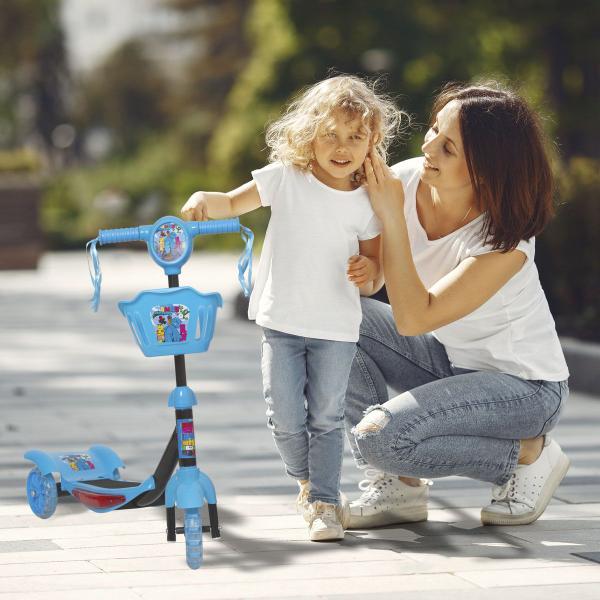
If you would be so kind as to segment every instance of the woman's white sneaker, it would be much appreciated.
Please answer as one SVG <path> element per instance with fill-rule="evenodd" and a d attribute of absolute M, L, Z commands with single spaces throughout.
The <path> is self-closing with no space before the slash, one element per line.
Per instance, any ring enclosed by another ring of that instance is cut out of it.
<path fill-rule="evenodd" d="M 359 482 L 359 489 L 363 490 L 363 494 L 358 499 L 351 502 L 349 506 L 349 513 L 348 528 L 368 528 L 403 523 L 425 521 L 428 516 L 427 506 L 429 482 L 423 479 L 419 486 L 411 486 L 398 479 L 398 477 L 372 468 L 366 468 L 365 473 L 366 479 Z"/>
<path fill-rule="evenodd" d="M 338 507 L 333 504 L 325 503 L 320 501 L 316 501 L 309 504 L 308 515 L 309 513 L 309 539 L 312 541 L 326 541 L 343 539 L 344 535 L 344 529 L 338 517 Z"/>
<path fill-rule="evenodd" d="M 569 469 L 570 461 L 555 441 L 546 436 L 541 454 L 534 463 L 527 465 L 518 465 L 515 472 L 506 484 L 494 487 L 492 491 L 493 499 L 490 505 L 483 508 L 481 512 L 481 520 L 484 525 L 519 525 L 528 524 L 538 519 L 546 508 L 557 488 Z"/>

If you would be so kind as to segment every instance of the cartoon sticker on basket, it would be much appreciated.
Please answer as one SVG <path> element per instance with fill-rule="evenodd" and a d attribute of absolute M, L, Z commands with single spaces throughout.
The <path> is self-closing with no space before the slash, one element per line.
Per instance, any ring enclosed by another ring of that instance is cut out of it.
<path fill-rule="evenodd" d="M 155 330 L 156 338 L 159 343 L 179 343 L 187 341 L 187 328 L 190 312 L 188 307 L 182 304 L 175 304 L 164 306 L 156 306 L 152 308 L 151 313 L 152 320 Z"/>
<path fill-rule="evenodd" d="M 182 227 L 175 223 L 163 223 L 157 230 L 154 235 L 154 250 L 162 260 L 169 262 L 173 262 L 180 258 L 186 250 L 186 244 L 185 233 Z"/>
<path fill-rule="evenodd" d="M 96 467 L 92 461 L 92 457 L 88 454 L 69 454 L 67 455 L 62 455 L 60 458 L 61 461 L 65 463 L 74 471 L 82 471 L 94 469 Z"/>

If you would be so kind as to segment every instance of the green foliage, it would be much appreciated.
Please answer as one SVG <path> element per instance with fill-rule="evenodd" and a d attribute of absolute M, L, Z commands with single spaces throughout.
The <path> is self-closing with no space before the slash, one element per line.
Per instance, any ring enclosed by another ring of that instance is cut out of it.
<path fill-rule="evenodd" d="M 600 58 L 596 32 L 600 5 L 579 0 L 523 0 L 517 3 L 480 0 L 437 2 L 430 0 L 381 0 L 377 2 L 317 0 L 161 0 L 166 5 L 186 16 L 184 28 L 173 36 L 194 48 L 183 83 L 173 89 L 147 58 L 142 44 L 129 44 L 119 50 L 80 88 L 83 108 L 78 114 L 80 129 L 103 123 L 117 135 L 119 156 L 102 165 L 69 169 L 47 187 L 43 222 L 57 244 L 78 244 L 95 235 L 98 228 L 142 224 L 166 213 L 176 213 L 193 190 L 231 190 L 249 179 L 251 170 L 265 163 L 264 124 L 278 116 L 283 105 L 299 90 L 334 71 L 384 77 L 385 88 L 413 118 L 413 136 L 392 148 L 392 162 L 419 154 L 434 92 L 447 82 L 497 77 L 514 85 L 539 110 L 551 139 L 557 139 L 561 155 L 556 162 L 561 207 L 555 220 L 539 240 L 537 259 L 542 280 L 561 332 L 600 337 L 598 252 L 599 242 L 598 165 L 600 130 L 597 66 Z M 265 230 L 269 212 L 260 209 L 242 217 L 261 237 Z M 0 42 L 6 56 L 13 40 L 19 57 L 28 53 L 29 38 L 18 39 L 5 26 L 7 39 Z M 15 23 L 19 23 L 35 2 L 7 2 Z M 229 236 L 198 242 L 239 249 L 239 241 Z"/>
<path fill-rule="evenodd" d="M 598 256 L 600 243 L 600 160 L 574 156 L 558 175 L 560 205 L 555 219 L 539 239 L 536 259 L 543 284 L 560 333 L 586 339 L 600 340 L 600 263 Z"/>
<path fill-rule="evenodd" d="M 44 196 L 42 215 L 43 226 L 55 246 L 65 245 L 69 247 L 79 245 L 95 236 L 98 229 L 130 226 L 151 222 L 168 211 L 172 182 L 179 163 L 179 156 L 177 145 L 171 138 L 149 139 L 139 154 L 127 160 L 117 160 L 91 167 L 77 167 L 65 171 L 48 183 Z M 146 219 L 143 223 L 139 222 L 140 218 Z"/>
<path fill-rule="evenodd" d="M 82 248 L 86 240 L 96 236 L 87 237 L 81 225 L 81 221 L 84 209 L 78 198 L 72 179 L 66 174 L 62 174 L 52 179 L 47 181 L 43 191 L 43 200 L 40 217 L 43 230 L 46 236 L 49 247 L 54 248 Z"/>
<path fill-rule="evenodd" d="M 226 113 L 211 141 L 209 165 L 211 169 L 232 173 L 236 173 L 236 167 L 248 165 L 248 157 L 261 161 L 260 150 L 265 146 L 261 133 L 270 114 L 275 108 L 272 103 L 265 102 L 264 97 L 275 85 L 278 65 L 295 51 L 297 45 L 295 34 L 281 3 L 277 0 L 256 0 L 248 16 L 247 31 L 253 50 L 250 58 L 235 84 L 228 97 Z"/>
<path fill-rule="evenodd" d="M 218 172 L 195 169 L 186 164 L 184 149 L 177 135 L 164 135 L 156 138 L 148 138 L 138 154 L 126 160 L 117 160 L 91 167 L 78 167 L 67 170 L 46 182 L 41 213 L 42 226 L 47 235 L 50 247 L 61 248 L 82 248 L 86 241 L 96 237 L 98 229 L 125 227 L 150 224 L 161 216 L 168 214 L 178 215 L 181 207 L 191 193 L 199 189 L 224 189 L 225 181 Z M 198 242 L 203 248 L 218 249 L 239 249 L 241 243 L 238 236 L 214 236 Z M 242 221 L 258 232 L 258 241 L 266 228 L 267 211 L 256 211 Z"/>
<path fill-rule="evenodd" d="M 25 62 L 32 62 L 38 54 L 41 47 L 55 36 L 61 0 L 2 0 L 2 19 L 0 19 L 0 67 L 12 69 L 20 66 Z"/>
<path fill-rule="evenodd" d="M 252 49 L 246 34 L 248 13 L 254 4 L 253 0 L 161 0 L 162 4 L 184 16 L 186 25 L 167 38 L 194 49 L 183 67 L 185 76 L 172 95 L 171 108 L 180 123 L 185 122 L 185 133 L 189 151 L 188 156 L 199 164 L 206 164 L 210 159 L 207 148 L 216 126 L 227 111 L 227 97 L 245 67 Z"/>
<path fill-rule="evenodd" d="M 40 145 L 48 152 L 52 146 L 51 134 L 55 127 L 65 119 L 64 92 L 67 81 L 67 71 L 62 29 L 59 16 L 61 0 L 3 0 L 0 24 L 0 144 L 7 147 L 23 145 L 34 135 Z M 23 106 L 25 102 L 27 107 L 24 115 Z"/>
<path fill-rule="evenodd" d="M 12 150 L 0 151 L 0 174 L 15 174 L 32 173 L 39 172 L 42 165 L 40 156 L 32 150 L 27 148 L 20 148 Z"/>
<path fill-rule="evenodd" d="M 107 128 L 114 139 L 115 151 L 124 155 L 130 154 L 135 151 L 147 135 L 164 129 L 168 123 L 166 81 L 155 65 L 146 57 L 144 45 L 138 41 L 131 41 L 125 43 L 109 56 L 103 64 L 84 80 L 79 83 L 79 101 L 75 117 L 81 129 L 99 126 Z"/>

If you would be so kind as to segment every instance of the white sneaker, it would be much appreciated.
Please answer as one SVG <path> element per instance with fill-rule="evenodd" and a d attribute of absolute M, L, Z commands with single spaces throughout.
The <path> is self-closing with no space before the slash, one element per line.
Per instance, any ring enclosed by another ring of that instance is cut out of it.
<path fill-rule="evenodd" d="M 343 539 L 344 535 L 344 529 L 338 517 L 337 505 L 326 503 L 318 501 L 309 504 L 309 537 L 311 541 L 322 541 Z"/>
<path fill-rule="evenodd" d="M 347 528 L 367 528 L 401 523 L 416 522 L 427 520 L 428 515 L 427 506 L 429 481 L 422 480 L 419 486 L 411 486 L 398 479 L 398 477 L 369 467 L 365 471 L 366 479 L 359 482 L 359 489 L 364 490 L 360 498 L 351 502 L 349 506 L 350 514 Z"/>
<path fill-rule="evenodd" d="M 534 463 L 527 465 L 518 465 L 515 472 L 506 484 L 494 487 L 492 491 L 493 499 L 490 505 L 483 508 L 481 512 L 481 520 L 484 525 L 517 525 L 528 524 L 536 520 L 543 513 L 557 488 L 569 469 L 570 462 L 557 443 L 546 436 L 541 454 Z"/>
<path fill-rule="evenodd" d="M 303 484 L 298 481 L 298 484 L 300 489 L 296 501 L 296 506 L 297 512 L 301 513 L 305 521 L 309 523 L 311 519 L 310 504 L 309 500 L 310 490 L 310 481 Z M 337 516 L 344 529 L 348 528 L 348 524 L 350 515 L 349 502 L 346 496 L 341 491 L 339 495 L 340 501 L 336 508 Z"/>
<path fill-rule="evenodd" d="M 299 488 L 299 492 L 296 501 L 296 508 L 297 512 L 301 513 L 306 521 L 308 521 L 307 515 L 308 517 L 309 502 L 308 500 L 310 492 L 310 482 L 301 483 L 298 479 L 297 481 Z"/>

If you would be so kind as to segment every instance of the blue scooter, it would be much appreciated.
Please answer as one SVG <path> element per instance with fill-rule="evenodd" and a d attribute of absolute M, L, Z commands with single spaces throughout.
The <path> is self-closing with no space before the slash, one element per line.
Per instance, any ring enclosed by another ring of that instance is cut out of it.
<path fill-rule="evenodd" d="M 187 565 L 193 569 L 199 568 L 203 560 L 202 531 L 210 531 L 212 538 L 220 537 L 216 493 L 212 481 L 197 465 L 192 407 L 198 402 L 186 379 L 185 354 L 206 352 L 213 336 L 217 310 L 222 306 L 222 299 L 219 293 L 201 293 L 190 287 L 179 287 L 179 274 L 192 253 L 194 236 L 240 232 L 246 244 L 238 265 L 238 276 L 245 295 L 250 292 L 253 233 L 236 219 L 202 222 L 186 222 L 168 215 L 148 226 L 100 231 L 98 237 L 87 244 L 93 264 L 92 282 L 94 287 L 93 308 L 97 310 L 100 298 L 101 273 L 96 246 L 144 240 L 151 257 L 168 275 L 168 288 L 141 291 L 133 300 L 119 302 L 119 310 L 126 317 L 138 344 L 145 356 L 174 356 L 176 386 L 169 395 L 168 406 L 175 409 L 175 428 L 154 473 L 142 482 L 121 480 L 120 470 L 125 465 L 115 451 L 105 445 L 93 445 L 88 450 L 50 453 L 39 450 L 30 450 L 23 456 L 36 464 L 27 477 L 27 496 L 31 511 L 40 518 L 49 518 L 55 511 L 59 497 L 71 495 L 91 510 L 100 513 L 123 509 L 131 509 L 162 505 L 166 507 L 167 541 L 176 541 L 176 534 L 185 534 Z M 206 500 L 210 525 L 202 527 L 201 509 Z M 184 527 L 176 527 L 175 507 L 184 511 Z"/>

